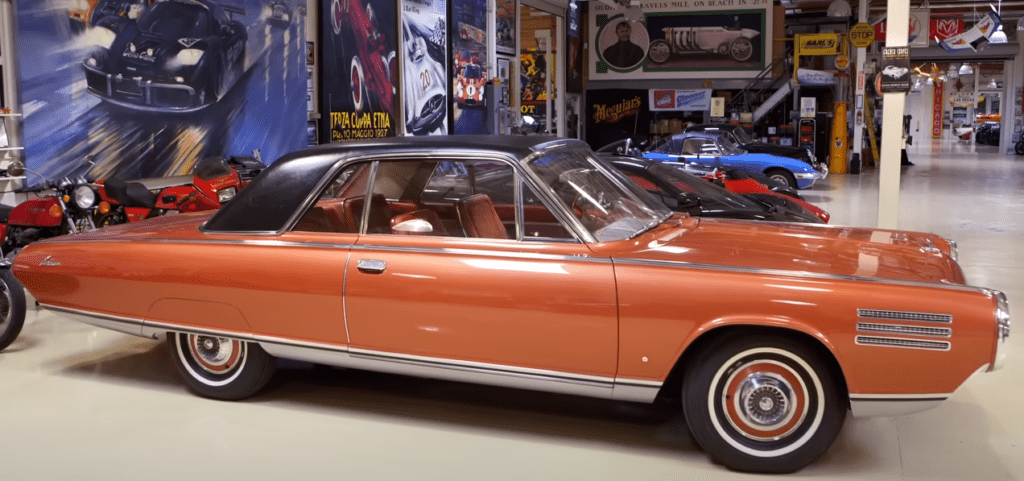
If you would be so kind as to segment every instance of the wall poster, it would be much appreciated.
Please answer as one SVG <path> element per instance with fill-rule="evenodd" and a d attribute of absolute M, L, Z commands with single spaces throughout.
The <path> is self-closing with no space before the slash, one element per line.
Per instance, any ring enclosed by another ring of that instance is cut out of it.
<path fill-rule="evenodd" d="M 596 149 L 622 139 L 629 138 L 637 141 L 645 139 L 649 130 L 651 115 L 648 106 L 648 90 L 632 89 L 600 89 L 598 90 L 588 90 L 586 104 L 586 140 L 591 147 Z"/>
<path fill-rule="evenodd" d="M 547 73 L 547 56 L 536 49 L 525 49 L 520 55 L 520 76 L 521 114 L 532 116 L 537 124 L 543 125 L 547 116 L 546 107 L 547 94 L 545 80 Z M 556 82 L 552 74 L 551 84 L 552 91 Z"/>
<path fill-rule="evenodd" d="M 188 174 L 197 160 L 213 155 L 247 155 L 259 147 L 264 161 L 272 161 L 286 153 L 306 147 L 306 77 L 305 0 L 98 0 L 85 2 L 18 2 L 17 17 L 26 164 L 44 178 L 30 174 L 27 183 L 36 184 L 47 178 L 86 174 L 101 178 L 137 178 Z M 95 165 L 86 167 L 81 160 L 88 154 L 95 154 Z"/>
<path fill-rule="evenodd" d="M 771 61 L 771 35 L 773 30 L 770 0 L 685 0 L 666 2 L 651 0 L 639 0 L 627 8 L 605 2 L 591 2 L 589 20 L 592 49 L 590 67 L 590 79 L 725 78 L 754 77 Z"/>
<path fill-rule="evenodd" d="M 397 62 L 396 49 L 397 24 L 395 2 L 386 0 L 326 0 L 322 3 L 321 78 L 321 110 L 326 118 L 325 134 L 328 142 L 394 136 L 398 131 L 396 114 L 398 97 L 395 82 Z"/>
<path fill-rule="evenodd" d="M 448 133 L 448 113 L 447 22 L 447 0 L 402 0 L 402 30 L 401 35 L 404 52 L 403 79 L 403 98 L 405 130 L 406 135 L 444 135 Z"/>
<path fill-rule="evenodd" d="M 453 51 L 453 121 L 455 134 L 486 134 L 484 122 L 485 113 L 484 104 L 484 86 L 493 73 L 486 68 L 487 58 L 486 46 L 488 41 L 486 35 L 486 0 L 452 0 L 453 27 L 458 29 L 458 35 L 452 37 Z"/>
<path fill-rule="evenodd" d="M 503 54 L 514 55 L 516 50 L 515 42 L 516 22 L 516 9 L 514 0 L 496 0 L 496 51 Z"/>

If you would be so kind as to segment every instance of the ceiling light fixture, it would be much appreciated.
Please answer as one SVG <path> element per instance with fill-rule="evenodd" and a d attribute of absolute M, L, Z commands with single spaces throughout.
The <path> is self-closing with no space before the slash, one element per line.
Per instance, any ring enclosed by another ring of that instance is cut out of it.
<path fill-rule="evenodd" d="M 974 72 L 972 67 L 969 63 L 965 63 L 960 67 L 959 71 L 959 75 L 972 75 Z"/>

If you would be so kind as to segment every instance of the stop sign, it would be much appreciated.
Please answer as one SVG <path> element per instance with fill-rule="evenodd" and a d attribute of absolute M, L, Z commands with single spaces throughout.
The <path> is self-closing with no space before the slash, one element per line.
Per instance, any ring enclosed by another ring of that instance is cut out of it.
<path fill-rule="evenodd" d="M 851 27 L 849 34 L 851 42 L 853 45 L 859 48 L 867 48 L 874 40 L 874 29 L 870 24 L 864 23 L 860 23 Z"/>

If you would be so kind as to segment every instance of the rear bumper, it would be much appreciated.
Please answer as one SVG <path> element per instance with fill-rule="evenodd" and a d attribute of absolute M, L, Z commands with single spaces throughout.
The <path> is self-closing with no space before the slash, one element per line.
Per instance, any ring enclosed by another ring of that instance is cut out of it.
<path fill-rule="evenodd" d="M 199 110 L 208 105 L 193 87 L 182 84 L 158 82 L 140 77 L 125 77 L 120 74 L 108 74 L 83 62 L 87 84 L 87 90 L 92 94 L 112 103 L 135 109 L 145 110 L 187 112 Z"/>

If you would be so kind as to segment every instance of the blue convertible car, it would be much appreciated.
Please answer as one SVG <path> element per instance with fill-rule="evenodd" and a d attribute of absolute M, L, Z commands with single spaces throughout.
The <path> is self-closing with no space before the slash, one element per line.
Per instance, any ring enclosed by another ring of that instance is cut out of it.
<path fill-rule="evenodd" d="M 719 132 L 680 132 L 653 144 L 640 154 L 646 158 L 660 161 L 733 168 L 755 173 L 762 173 L 774 180 L 794 188 L 803 189 L 809 188 L 819 179 L 823 178 L 826 174 L 815 169 L 806 162 L 791 158 L 758 153 L 749 153 L 741 148 L 736 142 Z"/>

